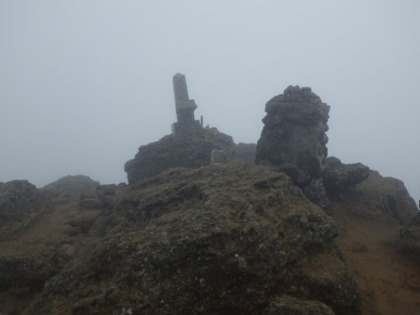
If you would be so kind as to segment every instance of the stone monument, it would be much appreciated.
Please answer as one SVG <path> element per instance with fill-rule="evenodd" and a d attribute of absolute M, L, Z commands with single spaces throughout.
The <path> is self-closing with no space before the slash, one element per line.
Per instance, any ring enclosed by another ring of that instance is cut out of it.
<path fill-rule="evenodd" d="M 173 76 L 173 85 L 175 101 L 177 118 L 177 122 L 173 124 L 172 128 L 172 132 L 175 134 L 179 133 L 185 130 L 191 129 L 191 127 L 200 126 L 200 122 L 194 118 L 194 112 L 197 106 L 194 100 L 189 98 L 185 75 L 178 73 Z"/>
<path fill-rule="evenodd" d="M 327 205 L 326 193 L 322 180 L 327 154 L 326 144 L 328 140 L 326 133 L 328 129 L 327 121 L 330 107 L 326 104 L 308 87 L 290 86 L 282 94 L 274 97 L 267 103 L 265 109 L 267 113 L 263 120 L 264 126 L 262 133 L 257 145 L 256 164 L 270 164 L 275 165 L 291 177 L 294 183 L 301 188 L 308 199 L 322 207 Z"/>

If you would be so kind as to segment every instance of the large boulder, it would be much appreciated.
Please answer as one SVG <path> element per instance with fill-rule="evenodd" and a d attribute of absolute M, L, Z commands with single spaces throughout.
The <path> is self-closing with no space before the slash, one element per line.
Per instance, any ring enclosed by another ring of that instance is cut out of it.
<path fill-rule="evenodd" d="M 50 210 L 50 205 L 48 199 L 32 184 L 25 180 L 15 180 L 4 183 L 0 183 L 0 239 L 3 237 L 12 237 L 17 233 L 22 231 L 41 215 Z"/>
<path fill-rule="evenodd" d="M 256 164 L 273 164 L 286 171 L 296 167 L 300 176 L 293 176 L 296 172 L 288 173 L 309 199 L 321 206 L 325 206 L 327 202 L 322 181 L 322 175 L 327 155 L 327 149 L 326 144 L 329 138 L 326 136 L 328 116 L 330 107 L 322 102 L 320 98 L 307 87 L 289 86 L 283 94 L 273 97 L 266 105 L 265 110 L 268 114 L 263 118 L 264 127 L 257 145 Z"/>
<path fill-rule="evenodd" d="M 290 276 L 295 266 L 308 260 L 308 255 L 317 262 L 316 256 L 327 253 L 333 257 L 338 257 L 331 244 L 337 233 L 334 221 L 320 208 L 307 200 L 299 189 L 290 182 L 290 178 L 267 167 L 235 161 L 227 163 L 193 169 L 179 168 L 167 170 L 159 175 L 122 188 L 113 208 L 103 212 L 90 231 L 98 237 L 83 257 L 67 264 L 64 270 L 47 282 L 39 299 L 33 306 L 34 314 L 72 313 L 101 314 L 118 312 L 124 314 L 261 314 L 275 296 L 282 296 L 286 290 L 293 297 L 293 285 L 308 285 L 304 300 L 317 300 L 321 299 L 319 292 L 327 292 L 337 297 L 328 296 L 321 302 L 335 309 L 350 308 L 355 294 L 355 287 L 348 287 L 345 265 L 332 263 L 328 272 L 333 276 L 324 275 L 312 276 L 316 280 L 308 283 Z M 306 310 L 312 307 L 330 315 L 328 308 L 316 301 L 303 305 Z M 279 306 L 277 302 L 273 302 L 272 309 Z"/>
<path fill-rule="evenodd" d="M 235 145 L 231 137 L 225 134 L 221 133 L 215 128 L 203 128 L 197 127 L 188 129 L 188 132 L 179 133 L 168 135 L 158 141 L 140 147 L 134 159 L 127 161 L 125 165 L 125 170 L 127 173 L 129 183 L 132 184 L 141 179 L 154 176 L 169 168 L 182 167 L 197 167 L 210 165 L 211 159 L 211 152 L 214 150 L 222 150 L 231 155 L 234 151 Z"/>
<path fill-rule="evenodd" d="M 409 194 L 403 182 L 397 179 L 390 177 L 383 177 L 377 171 L 369 170 L 367 178 L 354 186 L 352 189 L 343 190 L 339 193 L 329 191 L 328 198 L 335 204 L 331 207 L 344 209 L 353 215 L 371 219 L 390 219 L 403 224 L 410 222 L 412 218 L 416 216 L 418 212 L 416 204 Z M 364 174 L 363 167 L 357 167 Z"/>
<path fill-rule="evenodd" d="M 403 224 L 407 223 L 419 212 L 415 202 L 409 194 L 404 184 L 401 180 L 390 177 L 382 177 L 377 171 L 370 171 L 369 177 L 356 186 L 356 200 L 362 197 L 370 209 L 370 212 L 374 215 L 384 215 L 393 217 Z"/>
<path fill-rule="evenodd" d="M 361 163 L 347 164 L 343 164 L 338 158 L 334 157 L 328 157 L 326 160 L 326 165 L 325 170 L 323 176 L 323 182 L 326 190 L 328 194 L 335 194 L 344 192 L 349 190 L 355 187 L 355 185 L 361 182 L 366 179 L 369 175 L 369 168 Z"/>
<path fill-rule="evenodd" d="M 79 198 L 81 194 L 86 192 L 99 186 L 100 183 L 92 179 L 88 176 L 82 175 L 68 175 L 57 180 L 43 187 L 42 190 L 50 192 L 54 194 L 59 194 L 66 195 L 73 198 Z"/>

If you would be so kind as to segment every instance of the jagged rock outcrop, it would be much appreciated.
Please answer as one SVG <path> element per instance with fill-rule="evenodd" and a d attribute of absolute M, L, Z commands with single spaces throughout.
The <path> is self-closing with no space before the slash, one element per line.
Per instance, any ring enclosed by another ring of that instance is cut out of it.
<path fill-rule="evenodd" d="M 286 294 L 290 296 L 305 294 L 303 299 L 317 301 L 305 304 L 305 308 L 325 309 L 325 314 L 329 314 L 323 303 L 337 310 L 351 308 L 355 294 L 354 282 L 331 242 L 337 233 L 334 221 L 317 206 L 309 202 L 284 174 L 273 171 L 267 167 L 236 161 L 229 163 L 191 169 L 180 168 L 170 169 L 155 177 L 121 188 L 113 208 L 103 211 L 91 229 L 91 235 L 97 237 L 92 249 L 86 251 L 86 255 L 67 264 L 64 270 L 47 282 L 38 301 L 32 306 L 35 314 L 51 314 L 57 312 L 100 314 L 118 312 L 128 314 L 260 314 L 265 310 L 270 313 L 278 304 L 272 297 Z M 331 269 L 315 277 L 308 262 L 316 264 L 318 257 Z M 311 282 L 307 277 L 291 276 L 294 269 L 297 274 L 311 270 Z M 339 262 L 326 264 L 323 256 L 328 256 L 328 261 Z M 295 287 L 303 291 L 294 291 Z"/>
<path fill-rule="evenodd" d="M 326 136 L 328 116 L 330 107 L 322 102 L 320 98 L 307 87 L 289 86 L 283 94 L 273 97 L 266 105 L 265 110 L 268 114 L 263 118 L 264 126 L 261 136 L 257 144 L 256 163 L 261 164 L 274 164 L 287 173 L 302 190 L 309 199 L 321 206 L 325 206 L 327 202 L 322 181 L 322 175 L 327 154 L 326 144 L 329 138 Z M 289 169 L 294 171 L 288 173 Z"/>
<path fill-rule="evenodd" d="M 338 158 L 334 157 L 328 157 L 326 160 L 326 165 L 325 170 L 323 176 L 323 180 L 324 186 L 328 194 L 335 194 L 347 191 L 353 188 L 357 184 L 361 182 L 366 179 L 369 175 L 369 168 L 361 163 L 347 164 L 343 164 Z"/>
<path fill-rule="evenodd" d="M 390 218 L 397 221 L 402 224 L 408 223 L 418 212 L 418 208 L 405 187 L 403 182 L 397 179 L 389 177 L 383 177 L 376 171 L 370 170 L 367 178 L 358 184 L 355 185 L 353 189 L 341 192 L 340 194 L 333 193 L 328 195 L 329 199 L 336 201 L 340 204 L 340 208 L 348 208 L 348 211 L 354 215 L 369 218 L 381 218 L 385 219 Z"/>
<path fill-rule="evenodd" d="M 66 195 L 73 198 L 79 198 L 81 194 L 86 192 L 99 186 L 100 184 L 99 182 L 92 180 L 89 176 L 81 175 L 68 175 L 57 180 L 47 185 L 42 188 L 44 190 L 55 194 L 59 194 Z"/>
<path fill-rule="evenodd" d="M 25 180 L 15 180 L 4 183 L 0 183 L 0 239 L 4 237 L 12 237 L 17 233 L 24 230 L 28 226 L 37 218 L 44 213 L 51 209 L 47 198 L 32 184 Z"/>
<path fill-rule="evenodd" d="M 190 126 L 187 133 L 186 131 L 166 136 L 156 142 L 141 146 L 134 159 L 128 161 L 125 165 L 125 171 L 127 172 L 128 182 L 132 184 L 137 181 L 149 177 L 154 176 L 169 168 L 180 167 L 196 167 L 210 165 L 211 153 L 214 150 L 221 150 L 225 151 L 229 154 L 233 154 L 235 146 L 231 137 L 220 132 L 215 128 L 205 128 Z"/>
<path fill-rule="evenodd" d="M 411 221 L 407 223 L 401 231 L 399 239 L 397 242 L 397 246 L 401 251 L 409 256 L 420 264 L 420 213 L 418 213 Z"/>

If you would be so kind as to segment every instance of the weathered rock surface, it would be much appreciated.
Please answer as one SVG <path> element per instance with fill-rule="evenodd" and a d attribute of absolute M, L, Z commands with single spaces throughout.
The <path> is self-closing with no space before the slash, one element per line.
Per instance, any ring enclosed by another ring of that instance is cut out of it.
<path fill-rule="evenodd" d="M 265 110 L 268 114 L 263 118 L 264 127 L 257 145 L 256 164 L 271 164 L 288 170 L 292 164 L 300 171 L 299 177 L 292 177 L 295 184 L 301 187 L 307 197 L 312 201 L 321 206 L 326 206 L 327 202 L 321 176 L 323 172 L 327 150 L 326 144 L 329 138 L 326 136 L 328 116 L 330 107 L 321 101 L 321 99 L 308 88 L 301 88 L 297 86 L 289 86 L 283 94 L 273 97 L 266 105 Z"/>
<path fill-rule="evenodd" d="M 188 132 L 178 133 L 166 136 L 156 142 L 141 146 L 134 159 L 128 161 L 125 165 L 125 170 L 127 173 L 129 183 L 131 184 L 139 180 L 156 175 L 169 168 L 180 167 L 196 167 L 210 165 L 211 152 L 214 150 L 223 150 L 229 153 L 233 153 L 235 146 L 231 137 L 221 133 L 215 128 L 210 129 L 190 126 Z"/>
<path fill-rule="evenodd" d="M 13 254 L 5 255 L 0 255 L 0 292 L 13 287 L 13 291 L 20 295 L 33 293 L 31 291 L 39 291 L 43 286 L 46 280 L 52 277 L 59 269 L 63 259 L 56 253 L 50 251 L 46 251 L 36 257 L 22 253 L 18 255 Z"/>
<path fill-rule="evenodd" d="M 407 223 L 401 231 L 399 240 L 397 241 L 397 245 L 400 250 L 405 253 L 420 264 L 420 213 L 418 213 L 411 221 Z"/>
<path fill-rule="evenodd" d="M 331 308 L 322 303 L 318 301 L 313 301 L 301 300 L 291 296 L 284 295 L 273 300 L 270 303 L 267 307 L 263 312 L 262 315 L 326 315 L 335 315 Z"/>
<path fill-rule="evenodd" d="M 326 190 L 328 194 L 336 194 L 342 192 L 348 191 L 350 189 L 354 188 L 355 185 L 361 182 L 366 179 L 369 175 L 369 168 L 360 163 L 348 164 L 343 164 L 338 158 L 334 157 L 328 157 L 326 160 L 326 165 L 325 170 L 323 176 L 323 182 Z"/>
<path fill-rule="evenodd" d="M 12 237 L 17 233 L 22 231 L 41 215 L 50 209 L 49 203 L 46 197 L 32 184 L 25 180 L 15 180 L 4 183 L 0 183 L 0 239 L 4 237 Z"/>
<path fill-rule="evenodd" d="M 102 209 L 108 206 L 112 205 L 113 200 L 113 196 L 117 194 L 119 188 L 126 186 L 122 183 L 118 185 L 113 184 L 96 186 L 95 188 L 81 194 L 80 197 L 79 204 L 80 208 L 85 209 Z"/>
<path fill-rule="evenodd" d="M 66 195 L 73 198 L 79 198 L 81 194 L 86 192 L 99 186 L 101 184 L 98 182 L 93 180 L 89 177 L 84 175 L 68 175 L 57 180 L 43 187 L 42 190 L 44 190 L 56 194 L 61 194 Z"/>
<path fill-rule="evenodd" d="M 296 296 L 304 300 L 315 299 L 328 305 L 337 312 L 340 313 L 350 308 L 353 304 L 355 299 L 356 283 L 348 269 L 347 265 L 340 250 L 336 247 L 332 246 L 328 248 L 320 250 L 316 255 L 312 255 L 307 259 L 298 262 L 291 270 L 285 282 L 289 284 L 287 294 Z"/>
<path fill-rule="evenodd" d="M 91 235 L 96 237 L 96 241 L 84 256 L 67 264 L 64 270 L 47 282 L 40 298 L 33 306 L 34 314 L 73 313 L 102 314 L 116 312 L 139 314 L 258 314 L 263 312 L 274 296 L 293 295 L 293 286 L 311 288 L 305 291 L 305 300 L 318 300 L 322 292 L 329 292 L 339 298 L 327 297 L 324 302 L 336 309 L 349 308 L 356 292 L 347 276 L 320 275 L 312 279 L 325 279 L 309 282 L 305 279 L 288 275 L 301 263 L 306 266 L 307 256 L 331 255 L 338 264 L 330 264 L 329 273 L 335 275 L 346 275 L 345 265 L 339 258 L 331 244 L 337 232 L 334 222 L 320 208 L 309 202 L 284 174 L 274 172 L 269 168 L 241 162 L 230 163 L 192 169 L 171 169 L 155 177 L 143 180 L 121 189 L 113 208 L 103 211 L 91 230 Z M 315 302 L 317 310 L 321 307 L 321 303 Z"/>
<path fill-rule="evenodd" d="M 355 185 L 353 189 L 337 194 L 333 193 L 328 195 L 331 200 L 336 199 L 341 205 L 341 207 L 347 207 L 352 214 L 362 217 L 372 218 L 390 218 L 396 220 L 402 224 L 408 223 L 413 217 L 417 215 L 418 211 L 416 204 L 409 194 L 402 181 L 389 177 L 383 177 L 376 171 L 370 170 L 368 178 Z"/>

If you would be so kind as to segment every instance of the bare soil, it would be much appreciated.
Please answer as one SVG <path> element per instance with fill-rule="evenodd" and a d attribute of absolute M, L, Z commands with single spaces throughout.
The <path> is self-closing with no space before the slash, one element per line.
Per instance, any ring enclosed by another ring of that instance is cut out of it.
<path fill-rule="evenodd" d="M 335 214 L 340 234 L 336 240 L 358 284 L 358 300 L 363 314 L 400 315 L 420 314 L 420 267 L 407 257 L 397 251 L 393 244 L 397 237 L 402 226 L 393 220 L 365 218 L 342 213 L 339 215 Z"/>

